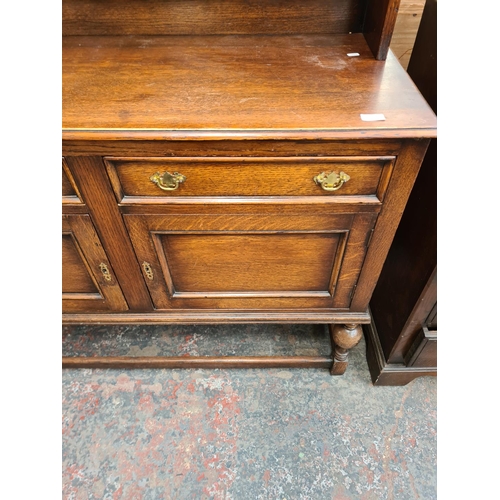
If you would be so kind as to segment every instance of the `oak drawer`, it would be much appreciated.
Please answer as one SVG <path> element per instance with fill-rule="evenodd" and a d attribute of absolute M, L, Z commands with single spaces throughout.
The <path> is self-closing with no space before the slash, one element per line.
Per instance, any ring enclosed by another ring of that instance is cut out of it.
<path fill-rule="evenodd" d="M 106 157 L 105 161 L 109 176 L 118 201 L 123 204 L 163 203 L 188 197 L 191 201 L 209 198 L 240 197 L 313 197 L 334 198 L 339 201 L 377 203 L 382 201 L 392 170 L 394 156 L 378 157 L 312 157 L 256 158 L 124 158 Z M 320 185 L 321 177 L 315 181 L 315 177 L 332 172 L 342 175 L 343 179 L 330 177 L 326 182 L 327 191 Z M 178 176 L 177 181 L 163 177 L 166 172 Z M 157 173 L 157 181 L 152 180 Z"/>

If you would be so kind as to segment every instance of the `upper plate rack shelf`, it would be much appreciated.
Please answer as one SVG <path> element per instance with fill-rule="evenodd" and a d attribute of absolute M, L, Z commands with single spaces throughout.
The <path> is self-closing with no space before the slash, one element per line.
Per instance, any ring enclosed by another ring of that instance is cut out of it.
<path fill-rule="evenodd" d="M 385 60 L 393 31 L 400 0 L 126 0 L 62 0 L 63 36 L 94 35 L 98 36 L 129 35 L 151 36 L 166 35 L 227 35 L 232 34 L 269 35 L 332 34 L 363 33 L 375 59 Z"/>

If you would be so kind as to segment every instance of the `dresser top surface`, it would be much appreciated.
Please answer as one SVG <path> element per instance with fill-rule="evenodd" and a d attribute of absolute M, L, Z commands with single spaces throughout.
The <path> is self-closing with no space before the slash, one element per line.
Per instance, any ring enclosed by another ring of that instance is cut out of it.
<path fill-rule="evenodd" d="M 239 35 L 185 36 L 63 36 L 63 139 L 122 138 L 148 138 L 153 139 L 213 137 L 290 138 L 401 138 L 436 136 L 436 117 L 391 51 L 385 61 L 376 61 L 361 34 L 346 35 L 245 36 Z M 360 114 L 384 114 L 384 121 L 362 121 Z M 350 52 L 360 56 L 349 57 Z"/>

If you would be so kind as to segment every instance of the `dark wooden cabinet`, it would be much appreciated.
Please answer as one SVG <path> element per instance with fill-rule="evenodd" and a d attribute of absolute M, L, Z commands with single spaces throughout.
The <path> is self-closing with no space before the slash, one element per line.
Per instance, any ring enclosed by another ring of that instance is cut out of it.
<path fill-rule="evenodd" d="M 128 1 L 64 0 L 63 5 L 63 146 L 66 196 L 85 201 L 83 207 L 71 209 L 90 217 L 127 305 L 127 311 L 63 310 L 65 323 L 168 323 L 280 322 L 329 324 L 335 349 L 328 363 L 333 374 L 344 373 L 348 350 L 361 339 L 361 324 L 370 322 L 368 303 L 430 139 L 436 135 L 434 114 L 388 48 L 398 2 L 344 0 L 282 3 L 266 0 L 249 3 L 242 0 L 148 2 Z M 241 360 L 240 366 L 312 366 L 325 365 L 325 359 L 259 359 Z M 126 365 L 126 360 L 94 359 L 93 366 Z M 88 360 L 65 360 L 66 366 L 90 366 Z M 178 360 L 165 357 L 155 363 L 175 367 Z"/>
<path fill-rule="evenodd" d="M 368 360 L 373 381 L 378 385 L 403 385 L 421 375 L 437 375 L 437 139 L 432 139 L 409 199 L 370 303 L 372 323 L 366 326 Z M 437 13 L 437 0 L 428 0 L 425 5 L 420 26 L 407 71 L 434 111 L 437 112 L 436 89 L 437 67 L 436 63 L 437 47 L 436 23 Z"/>

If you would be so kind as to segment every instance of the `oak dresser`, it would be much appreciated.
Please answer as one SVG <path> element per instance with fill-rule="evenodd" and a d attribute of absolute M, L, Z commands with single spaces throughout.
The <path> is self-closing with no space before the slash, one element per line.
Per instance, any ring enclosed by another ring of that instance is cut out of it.
<path fill-rule="evenodd" d="M 329 325 L 334 350 L 331 357 L 189 358 L 63 358 L 63 367 L 100 366 L 306 366 L 329 367 L 333 375 L 346 370 L 348 350 L 362 338 L 361 324 L 370 323 L 368 304 L 430 139 L 436 137 L 436 117 L 389 48 L 399 0 L 63 0 L 63 323 L 71 324 L 250 323 L 321 323 Z"/>

